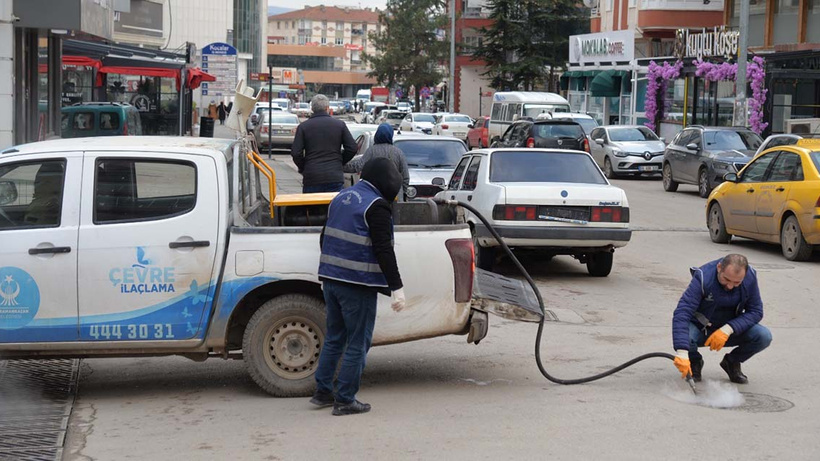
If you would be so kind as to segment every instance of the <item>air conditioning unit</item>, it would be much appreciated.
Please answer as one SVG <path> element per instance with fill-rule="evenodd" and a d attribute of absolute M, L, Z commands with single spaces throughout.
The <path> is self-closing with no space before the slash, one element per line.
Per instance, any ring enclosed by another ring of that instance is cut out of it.
<path fill-rule="evenodd" d="M 800 119 L 792 119 L 786 120 L 786 132 L 792 134 L 815 134 L 820 133 L 820 118 L 804 118 Z"/>

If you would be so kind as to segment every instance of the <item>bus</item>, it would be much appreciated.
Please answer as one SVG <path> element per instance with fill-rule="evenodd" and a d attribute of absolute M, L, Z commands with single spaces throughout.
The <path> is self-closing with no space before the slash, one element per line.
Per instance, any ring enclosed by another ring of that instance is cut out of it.
<path fill-rule="evenodd" d="M 558 94 L 545 92 L 496 92 L 493 97 L 488 137 L 491 143 L 494 138 L 500 138 L 509 126 L 517 119 L 524 116 L 531 117 L 534 121 L 540 113 L 565 112 L 570 112 L 570 106 L 568 101 Z"/>

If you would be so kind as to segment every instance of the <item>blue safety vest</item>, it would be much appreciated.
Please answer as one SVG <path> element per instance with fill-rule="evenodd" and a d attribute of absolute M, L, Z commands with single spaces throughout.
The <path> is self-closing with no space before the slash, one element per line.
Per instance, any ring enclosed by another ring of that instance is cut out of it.
<path fill-rule="evenodd" d="M 329 205 L 328 218 L 325 228 L 318 273 L 320 277 L 366 286 L 379 287 L 388 287 L 387 281 L 381 270 L 372 247 L 369 228 L 365 218 L 366 213 L 372 204 L 382 197 L 376 188 L 369 182 L 362 180 L 355 185 L 340 192 Z"/>

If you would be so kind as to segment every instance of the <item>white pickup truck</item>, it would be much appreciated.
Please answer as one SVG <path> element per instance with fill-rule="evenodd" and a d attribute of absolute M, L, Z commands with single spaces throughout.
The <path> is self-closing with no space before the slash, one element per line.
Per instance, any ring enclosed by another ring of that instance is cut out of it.
<path fill-rule="evenodd" d="M 0 358 L 149 356 L 180 355 L 199 361 L 210 357 L 243 358 L 255 382 L 275 396 L 304 396 L 313 392 L 313 377 L 325 332 L 323 295 L 317 276 L 319 253 L 318 238 L 327 208 L 311 194 L 275 197 L 275 216 L 261 188 L 268 187 L 240 141 L 193 138 L 105 137 L 50 141 L 20 146 L 0 152 Z M 380 296 L 374 346 L 453 334 L 466 334 L 476 344 L 487 334 L 487 311 L 533 322 L 540 318 L 530 291 L 520 283 L 475 269 L 470 230 L 451 210 L 422 202 L 395 205 L 396 251 L 408 301 L 407 308 L 397 313 L 388 308 L 390 299 Z"/>

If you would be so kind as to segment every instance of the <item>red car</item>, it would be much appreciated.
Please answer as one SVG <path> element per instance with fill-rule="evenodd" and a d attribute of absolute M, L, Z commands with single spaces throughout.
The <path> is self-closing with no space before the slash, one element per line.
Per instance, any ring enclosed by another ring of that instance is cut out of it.
<path fill-rule="evenodd" d="M 468 149 L 489 147 L 488 139 L 489 117 L 485 116 L 477 117 L 476 121 L 469 130 L 467 136 L 467 143 Z"/>

